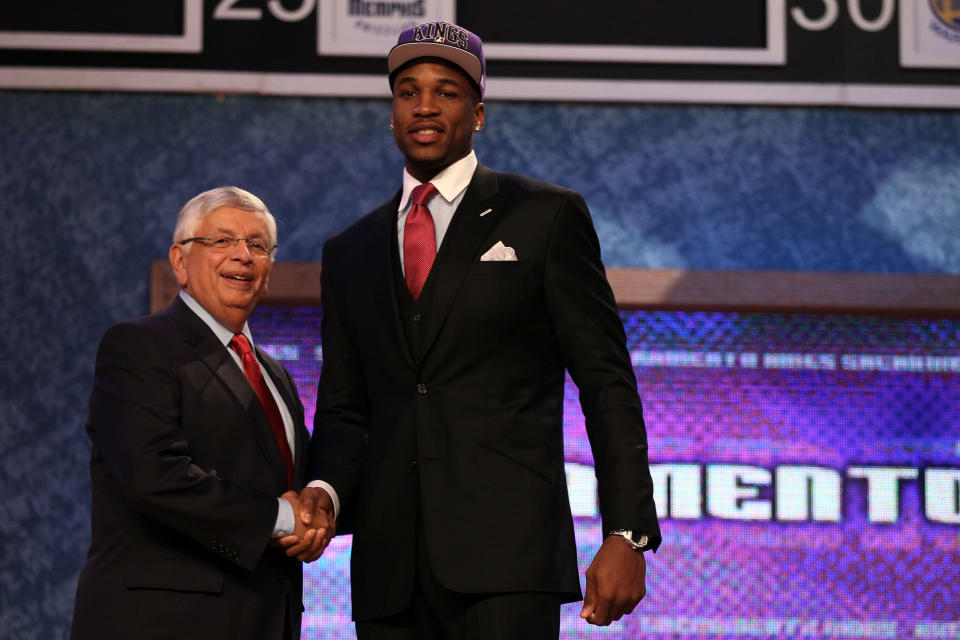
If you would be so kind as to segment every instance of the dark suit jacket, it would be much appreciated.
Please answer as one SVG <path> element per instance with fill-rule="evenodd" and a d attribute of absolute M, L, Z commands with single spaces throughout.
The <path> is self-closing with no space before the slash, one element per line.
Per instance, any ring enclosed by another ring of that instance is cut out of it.
<path fill-rule="evenodd" d="M 557 591 L 565 601 L 581 598 L 573 525 L 566 488 L 562 439 L 562 403 L 565 368 L 577 384 L 596 463 L 603 528 L 644 529 L 659 543 L 642 412 L 621 323 L 600 257 L 599 244 L 584 200 L 575 192 L 522 176 L 496 173 L 479 165 L 442 243 L 421 298 L 403 318 L 396 252 L 396 211 L 399 194 L 326 243 L 323 256 L 323 364 L 308 476 L 331 482 L 342 502 L 338 533 L 354 532 L 352 570 L 354 618 L 360 620 L 394 614 L 407 604 L 413 583 L 418 498 L 433 571 L 444 585 L 458 592 Z M 481 261 L 479 257 L 499 240 L 516 250 L 517 262 Z"/>
<path fill-rule="evenodd" d="M 90 466 L 92 490 L 92 540 L 87 562 L 79 578 L 72 634 L 74 640 L 122 638 L 273 639 L 298 638 L 302 605 L 302 564 L 267 545 L 276 519 L 277 497 L 286 490 L 285 468 L 266 416 L 244 374 L 207 325 L 178 298 L 164 311 L 112 327 L 100 342 L 86 428 L 93 445 Z M 273 359 L 257 350 L 296 422 L 296 478 L 302 479 L 308 442 L 302 406 L 290 375 Z M 283 636 L 285 616 L 293 632 Z"/>

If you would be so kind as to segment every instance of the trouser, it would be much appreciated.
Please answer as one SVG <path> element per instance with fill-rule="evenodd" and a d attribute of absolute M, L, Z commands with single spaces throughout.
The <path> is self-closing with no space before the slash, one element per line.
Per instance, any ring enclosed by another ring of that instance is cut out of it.
<path fill-rule="evenodd" d="M 411 603 L 401 613 L 389 617 L 356 623 L 358 640 L 557 640 L 559 634 L 561 601 L 556 593 L 525 592 L 482 594 L 463 594 L 452 591 L 438 582 L 430 563 L 422 519 L 418 516 L 415 583 Z"/>

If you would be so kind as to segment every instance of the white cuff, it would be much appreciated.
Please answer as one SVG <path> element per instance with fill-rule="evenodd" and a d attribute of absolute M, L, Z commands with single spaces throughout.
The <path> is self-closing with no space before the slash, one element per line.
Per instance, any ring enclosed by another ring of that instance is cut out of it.
<path fill-rule="evenodd" d="M 292 506 L 290 502 L 282 498 L 278 498 L 278 511 L 275 525 L 273 530 L 272 537 L 285 537 L 294 533 L 296 522 Z"/>
<path fill-rule="evenodd" d="M 329 483 L 321 480 L 314 480 L 309 482 L 307 486 L 321 488 L 327 491 L 331 498 L 334 510 L 334 521 L 338 517 L 340 509 L 339 499 L 337 493 Z"/>

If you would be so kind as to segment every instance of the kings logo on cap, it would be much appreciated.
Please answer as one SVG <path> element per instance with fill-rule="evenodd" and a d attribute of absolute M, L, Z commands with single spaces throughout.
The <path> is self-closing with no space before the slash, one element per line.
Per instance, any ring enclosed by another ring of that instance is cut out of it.
<path fill-rule="evenodd" d="M 440 44 L 454 45 L 467 51 L 469 44 L 469 33 L 453 24 L 443 22 L 434 22 L 419 25 L 413 28 L 413 38 L 414 42 L 420 42 L 431 41 Z"/>

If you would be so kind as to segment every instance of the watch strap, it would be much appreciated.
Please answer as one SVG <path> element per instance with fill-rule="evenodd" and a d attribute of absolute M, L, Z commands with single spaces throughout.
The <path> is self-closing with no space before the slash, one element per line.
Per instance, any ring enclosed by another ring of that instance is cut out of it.
<path fill-rule="evenodd" d="M 607 534 L 610 535 L 616 535 L 624 538 L 630 545 L 634 551 L 641 552 L 647 549 L 649 545 L 649 536 L 638 531 L 622 529 L 614 529 Z"/>

